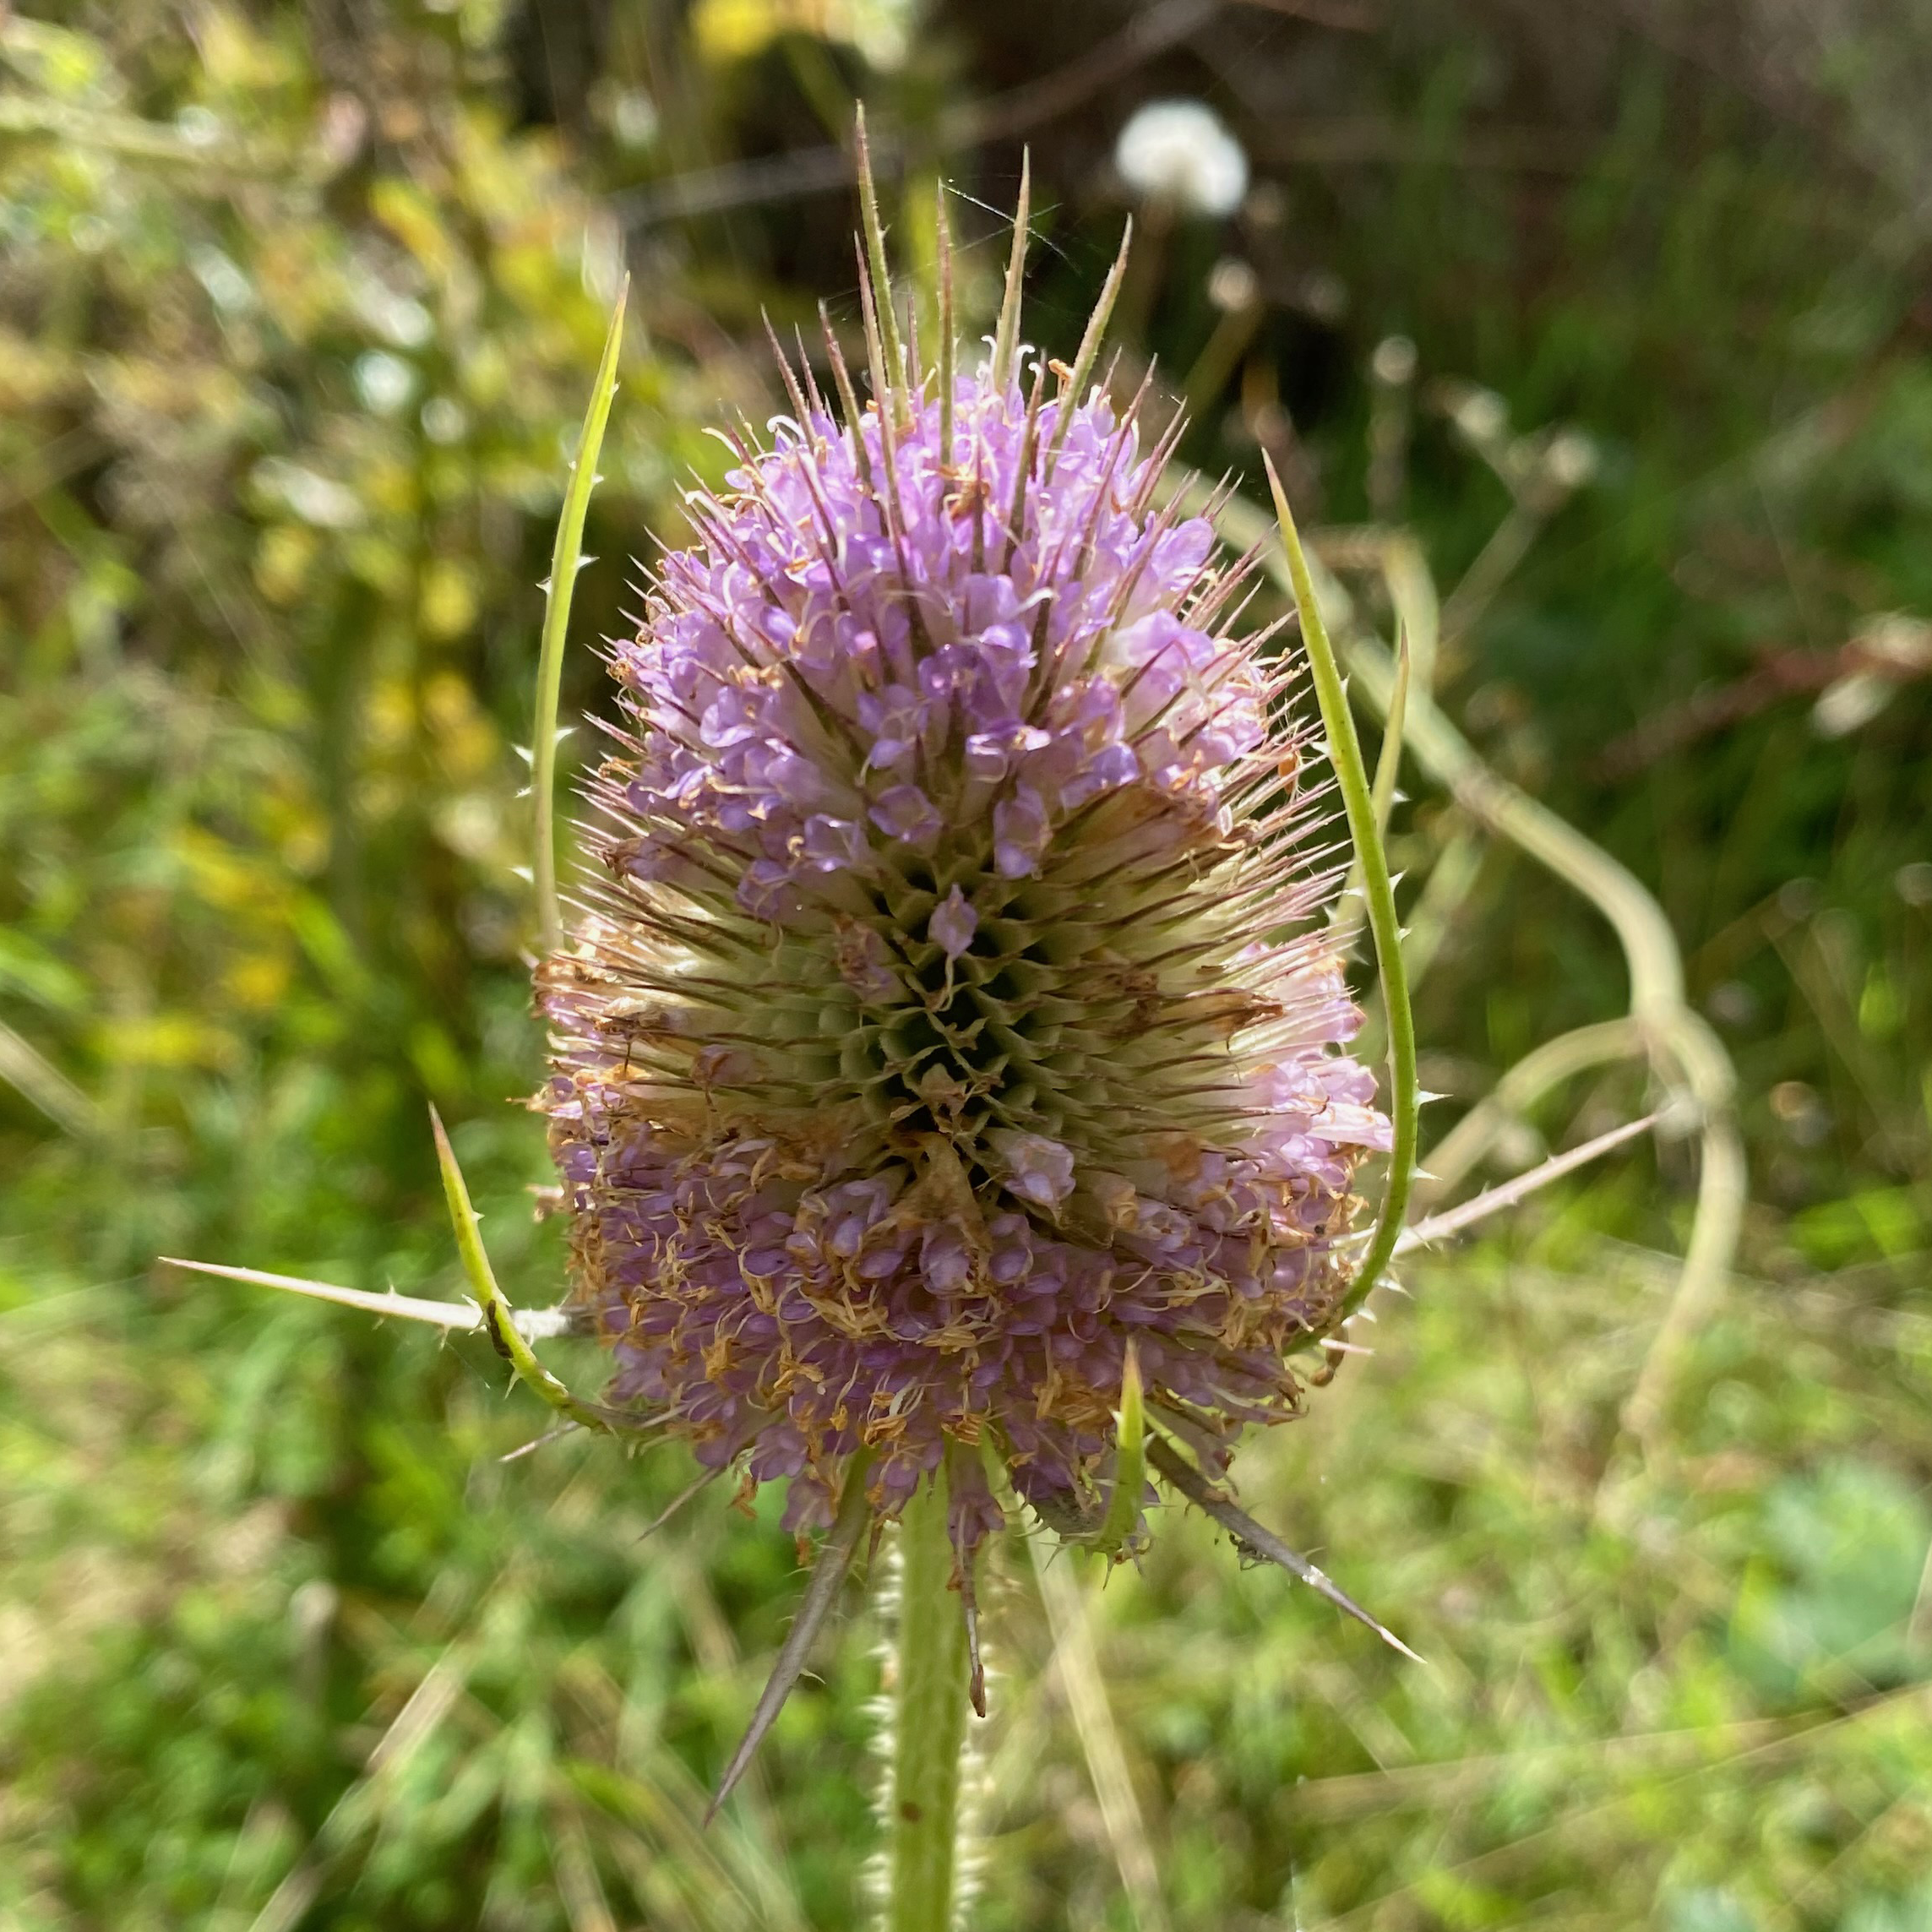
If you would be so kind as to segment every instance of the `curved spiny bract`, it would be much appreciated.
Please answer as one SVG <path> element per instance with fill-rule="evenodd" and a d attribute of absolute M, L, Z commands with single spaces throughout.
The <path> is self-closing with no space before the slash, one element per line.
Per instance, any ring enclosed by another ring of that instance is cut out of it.
<path fill-rule="evenodd" d="M 726 494 L 692 496 L 695 540 L 650 577 L 640 629 L 612 653 L 626 723 L 590 787 L 599 882 L 583 894 L 573 941 L 541 971 L 554 1069 L 542 1097 L 574 1221 L 574 1292 L 617 1355 L 612 1402 L 647 1405 L 708 1464 L 791 1481 L 790 1524 L 825 1524 L 861 1450 L 873 1508 L 892 1515 L 954 1443 L 989 1443 L 1048 1521 L 1087 1521 L 1107 1482 L 1129 1349 L 1155 1407 L 1191 1418 L 1221 1463 L 1238 1428 L 1292 1414 L 1300 1396 L 1284 1352 L 1330 1320 L 1343 1296 L 1354 1170 L 1387 1136 L 1368 1071 L 1338 1052 L 1359 1020 L 1317 914 L 1337 883 L 1323 802 L 1301 776 L 1309 733 L 1274 638 L 1233 635 L 1254 560 L 1216 567 L 1211 525 L 1151 506 L 1154 466 L 1134 416 L 1018 365 L 956 376 L 948 411 L 927 383 L 840 422 L 786 375 L 796 409 L 761 449 L 742 441 Z M 955 1456 L 951 1533 L 964 1559 L 1000 1519 L 977 1454 Z"/>

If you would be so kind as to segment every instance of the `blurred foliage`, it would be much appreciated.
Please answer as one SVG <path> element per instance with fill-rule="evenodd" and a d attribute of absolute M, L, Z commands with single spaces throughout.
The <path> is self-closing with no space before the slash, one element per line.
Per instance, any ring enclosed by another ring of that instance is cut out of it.
<path fill-rule="evenodd" d="M 1388 8 L 862 0 L 329 0 L 247 6 L 69 0 L 0 14 L 0 1927 L 848 1927 L 869 1822 L 863 1620 L 788 1708 L 758 1777 L 708 1835 L 697 1820 L 796 1597 L 795 1553 L 770 1517 L 702 1504 L 639 1546 L 688 1470 L 574 1440 L 503 1464 L 542 1423 L 487 1353 L 155 1269 L 169 1251 L 454 1294 L 422 1102 L 449 1115 L 512 1294 L 549 1299 L 560 1244 L 528 1211 L 542 1135 L 510 1102 L 536 1079 L 520 760 L 551 520 L 611 298 L 628 263 L 634 313 L 578 608 L 584 638 L 621 625 L 627 559 L 677 536 L 681 478 L 725 466 L 703 426 L 773 407 L 759 320 L 851 319 L 850 209 L 831 149 L 860 90 L 900 156 L 903 246 L 928 250 L 933 177 L 951 178 L 968 303 L 989 305 L 1023 139 L 1037 170 L 1033 331 L 1062 351 L 1111 254 L 1124 200 L 1107 157 L 1135 101 L 1205 96 L 1249 149 L 1255 185 L 1224 224 L 1145 211 L 1124 341 L 1194 405 L 1189 459 L 1250 476 L 1270 448 L 1313 520 L 1412 526 L 1448 598 L 1437 694 L 1496 767 L 1560 808 L 1659 890 L 1739 1069 L 1755 1194 L 1739 1274 L 1679 1371 L 1665 1439 L 1635 1461 L 1618 1423 L 1668 1298 L 1693 1178 L 1680 1142 L 1608 1168 L 1409 1282 L 1306 1423 L 1249 1449 L 1246 1494 L 1432 1660 L 1418 1672 L 1173 1512 L 1142 1571 L 1113 1576 L 1091 1613 L 1176 1928 L 1543 1925 L 1904 1932 L 1932 1925 L 1932 843 L 1924 623 L 1932 617 L 1931 46 L 1905 0 L 1540 9 L 1493 0 Z M 1620 1007 L 1618 956 L 1585 906 L 1418 788 L 1397 846 L 1436 947 L 1420 1010 L 1443 1125 L 1538 1039 Z M 989 1932 L 1131 1923 L 1025 1561 L 1005 1564 L 981 1918 Z M 1515 1166 L 1636 1108 L 1637 1074 L 1573 1082 L 1498 1149 Z M 1571 482 L 1526 516 L 1509 478 L 1570 435 Z M 601 702 L 595 654 L 576 652 L 566 708 Z"/>

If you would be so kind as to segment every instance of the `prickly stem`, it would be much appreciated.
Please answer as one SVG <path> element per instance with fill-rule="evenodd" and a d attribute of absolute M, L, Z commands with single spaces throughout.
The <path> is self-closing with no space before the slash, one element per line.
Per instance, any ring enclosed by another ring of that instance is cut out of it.
<path fill-rule="evenodd" d="M 970 1649 L 961 1593 L 950 1587 L 955 1558 L 948 1527 L 948 1488 L 944 1467 L 907 1504 L 901 1519 L 901 1569 L 894 1755 L 890 1816 L 888 1932 L 949 1932 L 953 1925 L 960 1865 L 960 1796 L 969 1708 Z"/>

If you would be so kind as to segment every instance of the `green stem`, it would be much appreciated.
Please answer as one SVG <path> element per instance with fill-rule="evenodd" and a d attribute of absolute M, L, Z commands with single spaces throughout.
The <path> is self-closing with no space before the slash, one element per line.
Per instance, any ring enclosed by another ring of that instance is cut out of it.
<path fill-rule="evenodd" d="M 948 1495 L 944 1468 L 906 1504 L 900 1522 L 901 1565 L 895 1744 L 890 1819 L 890 1892 L 886 1920 L 887 1932 L 951 1932 L 959 1875 L 959 1804 L 968 1712 L 968 1652 L 960 1593 L 950 1588 L 955 1556 L 948 1529 Z"/>

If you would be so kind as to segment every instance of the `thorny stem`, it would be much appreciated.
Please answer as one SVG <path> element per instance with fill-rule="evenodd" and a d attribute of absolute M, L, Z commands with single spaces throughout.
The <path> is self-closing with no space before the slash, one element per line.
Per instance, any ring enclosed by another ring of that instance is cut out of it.
<path fill-rule="evenodd" d="M 948 1494 L 944 1467 L 906 1503 L 900 1523 L 901 1565 L 894 1744 L 889 1817 L 890 1889 L 885 1932 L 950 1932 L 954 1924 L 960 1863 L 960 1797 L 968 1713 L 968 1655 L 962 1604 L 950 1586 L 955 1558 L 948 1527 Z"/>

